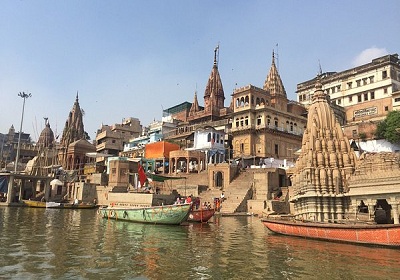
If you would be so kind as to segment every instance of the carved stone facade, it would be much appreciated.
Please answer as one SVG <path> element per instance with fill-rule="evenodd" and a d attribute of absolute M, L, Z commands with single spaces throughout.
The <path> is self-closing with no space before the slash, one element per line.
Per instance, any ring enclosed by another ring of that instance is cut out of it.
<path fill-rule="evenodd" d="M 374 218 L 377 223 L 399 223 L 400 187 L 400 153 L 363 153 L 358 160 L 355 154 L 335 117 L 328 101 L 327 94 L 323 91 L 319 80 L 317 80 L 316 89 L 309 110 L 307 125 L 303 138 L 301 152 L 293 172 L 291 194 L 290 199 L 294 206 L 294 216 L 298 219 L 323 222 L 339 222 L 344 219 L 348 219 L 372 221 Z M 378 211 L 382 221 L 376 220 Z"/>
<path fill-rule="evenodd" d="M 360 211 L 362 206 L 366 207 L 369 220 L 374 216 L 374 213 L 377 208 L 382 208 L 386 213 L 387 223 L 393 222 L 397 225 L 399 222 L 400 188 L 400 153 L 366 153 L 361 156 L 357 165 L 354 175 L 352 175 L 349 181 L 349 195 L 351 199 L 351 207 L 349 213 L 356 213 Z"/>
<path fill-rule="evenodd" d="M 348 189 L 347 182 L 349 178 L 353 173 L 355 168 L 355 155 L 353 151 L 350 147 L 348 139 L 344 136 L 340 125 L 336 119 L 328 101 L 327 96 L 322 89 L 321 83 L 318 80 L 316 85 L 312 103 L 309 108 L 307 126 L 303 136 L 301 152 L 296 164 L 292 182 L 293 184 L 293 193 L 290 201 L 294 202 L 295 217 L 300 219 L 325 222 L 331 221 L 342 220 L 349 207 L 349 199 L 345 194 Z"/>

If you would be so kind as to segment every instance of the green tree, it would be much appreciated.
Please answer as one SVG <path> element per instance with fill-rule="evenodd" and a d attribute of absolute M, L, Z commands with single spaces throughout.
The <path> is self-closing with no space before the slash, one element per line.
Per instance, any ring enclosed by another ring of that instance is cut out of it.
<path fill-rule="evenodd" d="M 392 143 L 400 143 L 400 111 L 391 111 L 384 120 L 379 123 L 378 123 L 376 132 L 375 134 L 378 138 L 382 138 L 387 140 Z"/>

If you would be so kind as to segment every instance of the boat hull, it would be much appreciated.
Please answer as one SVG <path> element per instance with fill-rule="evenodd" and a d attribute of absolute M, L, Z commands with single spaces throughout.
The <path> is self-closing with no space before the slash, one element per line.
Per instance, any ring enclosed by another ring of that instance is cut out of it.
<path fill-rule="evenodd" d="M 262 222 L 270 231 L 285 235 L 294 236 L 331 241 L 347 242 L 360 244 L 396 247 L 400 247 L 400 225 L 387 224 L 385 225 L 372 225 L 350 224 L 333 224 L 298 222 L 294 222 L 281 220 L 263 219 Z"/>
<path fill-rule="evenodd" d="M 38 208 L 57 209 L 91 209 L 96 208 L 96 205 L 92 204 L 75 204 L 65 203 L 51 202 L 47 202 L 28 200 L 23 200 L 24 204 L 29 207 Z"/>
<path fill-rule="evenodd" d="M 177 205 L 158 206 L 142 208 L 126 208 L 110 207 L 100 208 L 98 211 L 103 218 L 142 223 L 155 224 L 159 224 L 178 225 L 187 220 L 190 210 L 191 204 L 175 204 Z"/>
<path fill-rule="evenodd" d="M 215 209 L 197 209 L 199 210 L 194 210 L 190 211 L 187 221 L 190 222 L 207 222 L 213 217 L 215 213 Z"/>

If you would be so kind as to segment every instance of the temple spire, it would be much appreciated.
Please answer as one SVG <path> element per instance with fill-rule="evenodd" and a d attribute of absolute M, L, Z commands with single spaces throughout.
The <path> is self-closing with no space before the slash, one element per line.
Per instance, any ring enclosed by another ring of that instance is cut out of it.
<path fill-rule="evenodd" d="M 214 109 L 218 110 L 224 107 L 224 102 L 225 98 L 222 83 L 218 69 L 218 62 L 219 44 L 214 50 L 214 64 L 205 89 L 204 98 L 205 110 L 209 110 L 210 112 Z"/>
<path fill-rule="evenodd" d="M 194 100 L 190 109 L 190 114 L 195 113 L 199 111 L 199 106 L 197 96 L 197 91 L 196 89 L 194 96 Z"/>

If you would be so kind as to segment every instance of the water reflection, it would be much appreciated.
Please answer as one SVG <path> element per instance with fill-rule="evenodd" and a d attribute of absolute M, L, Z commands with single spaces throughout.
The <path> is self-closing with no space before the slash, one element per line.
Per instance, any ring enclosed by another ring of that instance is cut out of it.
<path fill-rule="evenodd" d="M 216 218 L 209 224 L 190 224 L 186 226 L 170 226 L 137 224 L 100 218 L 94 210 L 39 209 L 29 208 L 0 208 L 1 229 L 0 276 L 9 279 L 63 279 L 67 278 L 80 279 L 248 279 L 369 279 L 391 279 L 400 275 L 399 250 L 376 248 L 308 240 L 271 234 L 256 217 L 228 217 Z"/>

